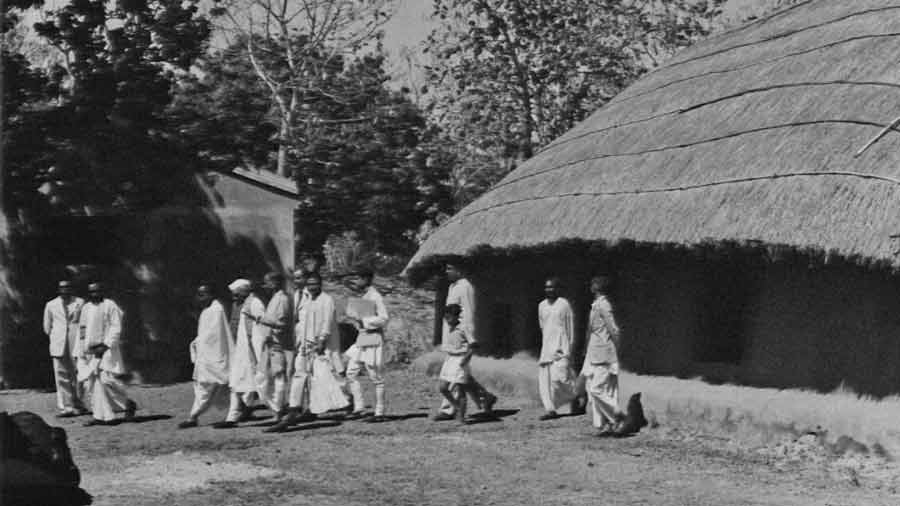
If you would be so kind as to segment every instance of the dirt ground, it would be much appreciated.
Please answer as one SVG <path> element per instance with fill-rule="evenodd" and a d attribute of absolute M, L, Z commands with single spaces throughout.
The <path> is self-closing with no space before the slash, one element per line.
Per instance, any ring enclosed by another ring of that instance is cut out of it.
<path fill-rule="evenodd" d="M 394 420 L 379 424 L 351 421 L 324 420 L 298 426 L 287 434 L 265 434 L 261 430 L 271 423 L 268 410 L 256 411 L 257 419 L 233 430 L 214 430 L 208 424 L 221 419 L 224 412 L 215 409 L 201 418 L 202 427 L 186 430 L 175 429 L 192 402 L 191 384 L 133 387 L 131 393 L 140 406 L 137 422 L 110 427 L 82 428 L 83 419 L 54 419 L 54 393 L 11 391 L 0 393 L 0 410 L 32 410 L 67 430 L 75 461 L 82 471 L 82 487 L 94 496 L 96 505 L 345 505 L 584 505 L 609 504 L 684 505 L 827 505 L 900 504 L 898 489 L 835 474 L 823 458 L 787 459 L 787 452 L 747 448 L 720 438 L 688 437 L 674 429 L 655 427 L 629 439 L 594 438 L 587 416 L 567 417 L 547 422 L 536 421 L 541 411 L 529 400 L 502 399 L 497 407 L 502 419 L 461 426 L 453 422 L 432 422 L 428 418 L 438 402 L 434 381 L 405 367 L 392 370 L 388 377 L 389 411 Z"/>

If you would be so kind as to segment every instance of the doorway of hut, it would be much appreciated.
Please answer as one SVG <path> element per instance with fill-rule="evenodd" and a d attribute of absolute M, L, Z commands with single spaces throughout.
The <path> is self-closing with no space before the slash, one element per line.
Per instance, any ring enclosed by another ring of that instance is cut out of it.
<path fill-rule="evenodd" d="M 695 331 L 691 352 L 691 375 L 698 375 L 710 383 L 740 383 L 740 368 L 750 344 L 748 323 L 751 313 L 759 272 L 755 262 L 743 255 L 734 254 L 700 259 L 695 294 L 696 307 L 694 327 Z"/>

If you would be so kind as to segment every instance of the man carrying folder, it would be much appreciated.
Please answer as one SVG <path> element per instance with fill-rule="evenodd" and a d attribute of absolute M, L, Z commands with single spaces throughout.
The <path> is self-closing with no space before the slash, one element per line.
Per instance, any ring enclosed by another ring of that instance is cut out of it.
<path fill-rule="evenodd" d="M 358 331 L 356 342 L 347 350 L 346 354 L 350 360 L 347 368 L 346 375 L 355 406 L 349 418 L 362 418 L 365 406 L 358 376 L 364 366 L 375 388 L 375 406 L 374 415 L 369 421 L 376 422 L 385 421 L 385 396 L 383 372 L 383 348 L 384 330 L 389 318 L 382 296 L 372 285 L 374 275 L 371 269 L 363 269 L 358 272 L 353 286 L 362 297 L 348 299 L 345 321 L 354 325 Z"/>

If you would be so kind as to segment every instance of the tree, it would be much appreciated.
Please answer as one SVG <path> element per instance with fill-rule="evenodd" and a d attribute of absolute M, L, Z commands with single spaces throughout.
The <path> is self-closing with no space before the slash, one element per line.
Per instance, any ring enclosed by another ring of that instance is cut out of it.
<path fill-rule="evenodd" d="M 238 166 L 262 168 L 274 167 L 278 143 L 278 121 L 266 87 L 255 74 L 246 53 L 246 44 L 239 40 L 226 48 L 214 51 L 198 60 L 193 71 L 179 80 L 169 114 L 180 127 L 180 135 L 192 145 L 210 169 L 229 172 Z"/>
<path fill-rule="evenodd" d="M 293 175 L 299 183 L 302 198 L 297 215 L 298 251 L 302 253 L 318 252 L 329 235 L 355 231 L 368 248 L 386 252 L 406 252 L 412 245 L 413 232 L 433 209 L 435 198 L 440 199 L 434 184 L 427 182 L 430 171 L 416 152 L 425 133 L 426 122 L 421 110 L 410 101 L 407 93 L 388 89 L 384 55 L 373 53 L 352 58 L 334 57 L 328 75 L 317 81 L 317 91 L 305 90 L 304 117 L 315 118 L 315 124 L 307 128 L 299 124 L 285 145 L 293 162 Z M 252 69 L 246 42 L 238 40 L 224 50 L 215 52 L 200 62 L 196 76 L 181 86 L 172 113 L 179 116 L 183 135 L 193 145 L 199 146 L 209 166 L 228 172 L 236 165 L 274 166 L 274 148 L 280 141 L 280 113 Z M 275 69 L 277 63 L 265 61 L 278 53 L 260 52 L 260 63 Z M 252 45 L 259 47 L 265 42 L 261 40 Z"/>
<path fill-rule="evenodd" d="M 2 190 L 3 222 L 0 229 L 4 242 L 0 259 L 0 309 L 7 310 L 0 347 L 0 373 L 10 365 L 9 342 L 34 342 L 35 322 L 41 289 L 50 274 L 38 257 L 37 239 L 48 217 L 138 212 L 178 201 L 198 202 L 202 197 L 193 185 L 193 172 L 199 167 L 166 114 L 176 73 L 184 72 L 205 49 L 210 23 L 198 16 L 196 2 L 177 0 L 123 0 L 111 5 L 102 0 L 74 0 L 45 11 L 50 20 L 34 24 L 39 41 L 60 54 L 59 64 L 38 71 L 25 57 L 4 52 Z M 16 292 L 14 286 L 24 279 L 23 272 L 28 272 L 29 289 Z M 17 0 L 17 9 L 40 5 L 40 1 Z"/>
<path fill-rule="evenodd" d="M 219 26 L 246 47 L 246 54 L 255 73 L 265 86 L 278 114 L 278 152 L 274 169 L 281 175 L 289 178 L 293 171 L 290 147 L 298 139 L 311 139 L 327 119 L 314 115 L 311 105 L 324 98 L 335 102 L 350 103 L 357 99 L 355 88 L 347 88 L 348 97 L 325 91 L 327 82 L 342 69 L 345 61 L 367 49 L 378 49 L 381 37 L 381 27 L 389 17 L 390 0 L 221 0 L 211 12 L 219 21 Z M 347 118 L 341 121 L 370 121 L 367 117 Z"/>
<path fill-rule="evenodd" d="M 724 0 L 701 1 L 679 0 L 435 0 L 434 16 L 442 21 L 427 40 L 432 63 L 427 69 L 432 88 L 431 118 L 440 126 L 456 160 L 453 182 L 461 206 L 547 143 L 564 132 L 677 49 L 708 34 Z"/>
<path fill-rule="evenodd" d="M 328 96 L 356 97 L 351 101 L 329 99 L 325 96 L 310 105 L 309 113 L 325 120 L 318 127 L 293 139 L 292 149 L 298 156 L 297 178 L 304 198 L 298 211 L 298 229 L 306 234 L 305 249 L 317 251 L 328 234 L 355 230 L 371 248 L 386 252 L 406 252 L 412 244 L 411 233 L 421 223 L 429 205 L 429 196 L 420 190 L 426 168 L 415 155 L 426 126 L 423 114 L 404 93 L 390 90 L 385 85 L 388 78 L 384 70 L 384 57 L 379 55 L 359 59 L 335 74 L 323 89 Z M 356 118 L 369 118 L 361 122 Z"/>

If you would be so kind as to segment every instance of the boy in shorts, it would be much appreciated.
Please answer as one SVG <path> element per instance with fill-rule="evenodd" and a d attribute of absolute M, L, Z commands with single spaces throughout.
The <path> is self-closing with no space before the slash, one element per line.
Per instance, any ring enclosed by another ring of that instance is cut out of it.
<path fill-rule="evenodd" d="M 442 346 L 443 351 L 447 354 L 439 376 L 439 391 L 454 406 L 457 419 L 461 424 L 465 424 L 466 398 L 470 374 L 469 363 L 473 352 L 464 330 L 459 324 L 462 307 L 457 304 L 450 304 L 445 307 L 444 318 L 449 328 L 448 332 Z"/>

